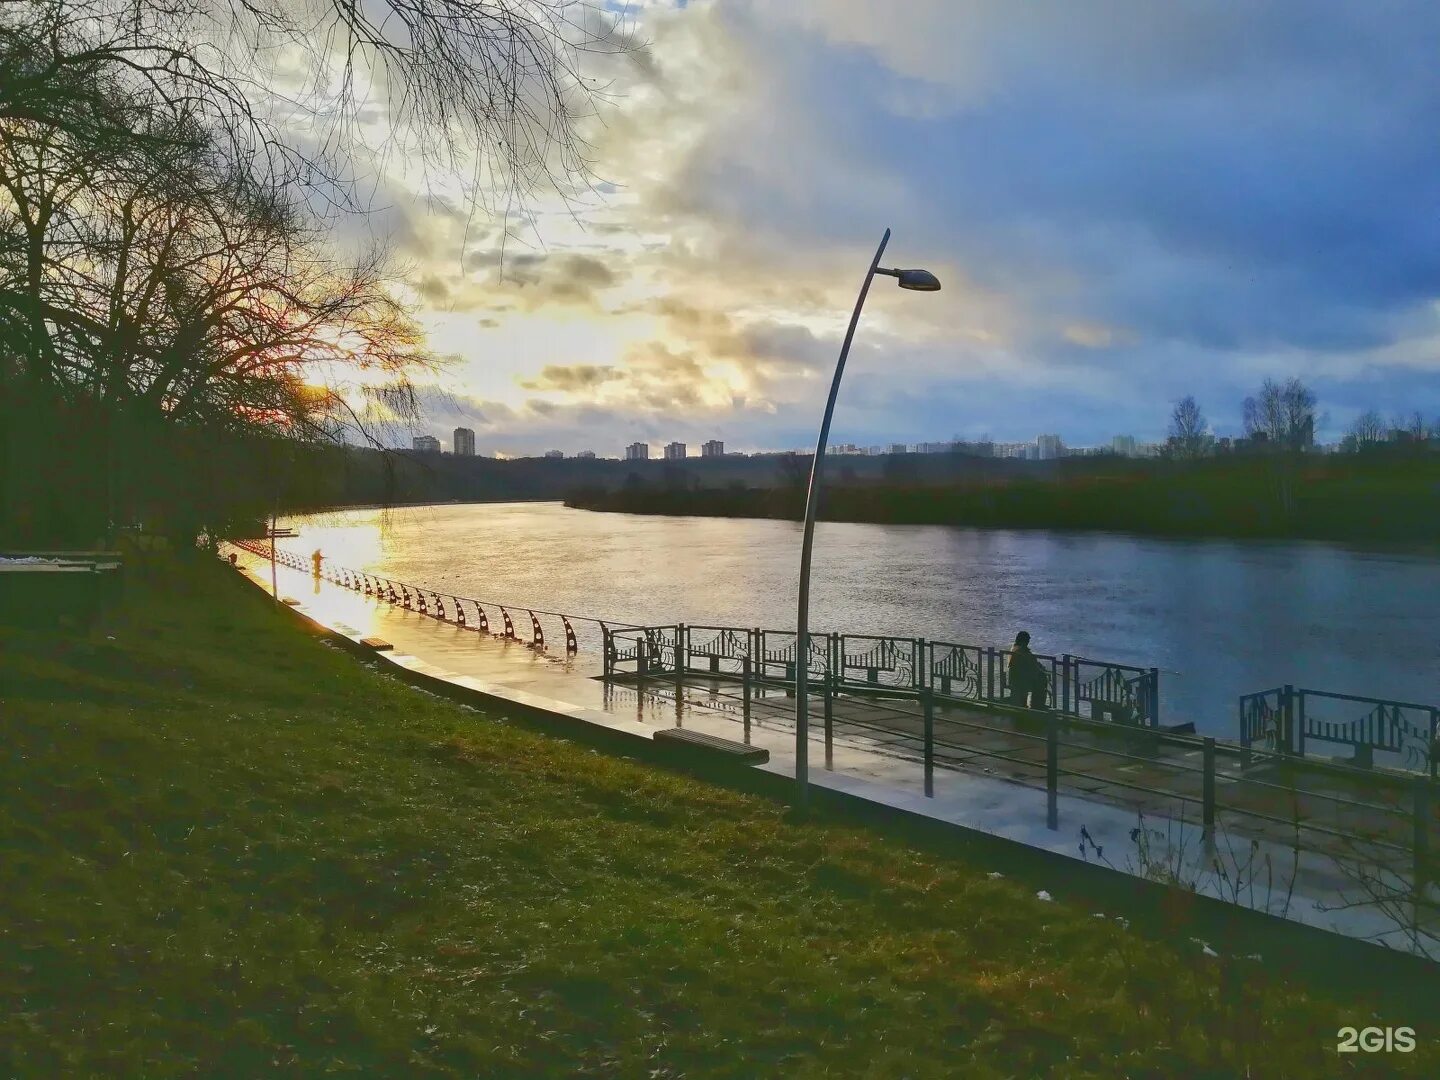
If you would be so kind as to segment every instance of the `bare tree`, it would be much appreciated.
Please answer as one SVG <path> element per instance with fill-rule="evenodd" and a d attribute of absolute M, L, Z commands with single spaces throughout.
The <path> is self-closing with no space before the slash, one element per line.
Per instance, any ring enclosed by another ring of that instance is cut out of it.
<path fill-rule="evenodd" d="M 1360 452 L 1381 444 L 1386 440 L 1387 432 L 1385 423 L 1377 410 L 1370 409 L 1356 417 L 1347 430 L 1343 442 L 1345 448 L 1353 452 Z"/>
<path fill-rule="evenodd" d="M 588 148 L 580 129 L 607 97 L 607 85 L 585 65 L 588 55 L 623 53 L 635 48 L 618 15 L 586 0 L 146 0 L 5 0 L 0 5 L 0 35 L 27 39 L 26 56 L 0 68 L 0 113 L 84 123 L 83 92 L 89 72 L 102 65 L 173 105 L 183 102 L 204 115 L 206 124 L 234 136 L 236 148 L 290 165 L 303 160 L 313 181 L 336 181 L 354 150 L 398 149 L 411 159 L 472 173 L 471 194 L 505 208 L 540 186 L 567 195 L 589 182 Z M 383 108 L 385 124 L 374 124 L 376 108 Z M 298 138 L 295 117 L 306 121 Z"/>
<path fill-rule="evenodd" d="M 54 430 L 63 416 L 92 440 L 87 468 L 103 477 L 108 490 L 99 499 L 112 519 L 126 516 L 139 480 L 155 487 L 170 472 L 185 430 L 306 440 L 378 439 L 362 410 L 368 388 L 382 382 L 388 412 L 414 401 L 408 376 L 429 364 L 419 332 L 387 287 L 385 259 L 375 250 L 351 262 L 337 262 L 295 188 L 279 176 L 239 168 L 199 115 L 150 96 L 99 67 L 89 88 L 75 87 L 66 124 L 42 115 L 0 117 L 0 426 L 12 432 Z M 18 438 L 6 445 L 6 464 L 43 477 L 53 458 L 33 453 L 39 438 Z M 0 36 L 0 68 L 10 59 Z"/>
<path fill-rule="evenodd" d="M 804 491 L 809 482 L 813 454 L 802 454 L 791 450 L 777 456 L 775 464 L 778 483 L 783 490 L 792 491 Z"/>
<path fill-rule="evenodd" d="M 1243 420 L 1247 437 L 1284 450 L 1301 450 L 1313 444 L 1316 399 L 1314 393 L 1297 378 L 1291 376 L 1282 385 L 1266 377 L 1258 395 L 1245 398 L 1243 405 Z"/>
<path fill-rule="evenodd" d="M 1177 402 L 1172 412 L 1168 442 L 1168 448 L 1175 457 L 1183 459 L 1195 459 L 1203 455 L 1209 434 L 1208 423 L 1193 396 L 1188 395 Z"/>
<path fill-rule="evenodd" d="M 1400 441 L 1412 443 L 1422 443 L 1428 438 L 1429 430 L 1423 415 L 1418 409 L 1408 414 L 1397 413 L 1390 423 L 1390 429 Z"/>

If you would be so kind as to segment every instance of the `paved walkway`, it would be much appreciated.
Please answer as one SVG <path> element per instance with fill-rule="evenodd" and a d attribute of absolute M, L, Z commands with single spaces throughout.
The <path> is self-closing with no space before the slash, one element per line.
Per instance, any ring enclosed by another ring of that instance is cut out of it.
<path fill-rule="evenodd" d="M 823 697 L 813 696 L 809 753 L 811 782 L 1076 857 L 1080 829 L 1114 852 L 1134 849 L 1132 832 L 1142 816 L 1161 825 L 1185 858 L 1213 861 L 1200 834 L 1201 750 L 1162 748 L 1117 728 L 1114 733 L 1072 726 L 1062 735 L 1057 829 L 1047 828 L 1046 747 L 1042 722 L 987 708 L 944 705 L 935 710 L 935 765 L 932 794 L 926 794 L 923 766 L 923 720 L 917 701 L 841 695 L 834 700 L 828 742 Z M 279 566 L 278 589 L 303 615 L 354 640 L 377 636 L 394 646 L 384 654 L 390 662 L 515 702 L 649 737 L 658 728 L 680 726 L 765 747 L 772 757 L 765 770 L 794 776 L 794 699 L 778 686 L 756 687 L 747 711 L 739 682 L 691 676 L 678 688 L 673 680 L 603 681 L 599 656 L 536 650 L 522 641 L 480 633 Z M 1300 792 L 1283 778 L 1243 772 L 1237 752 L 1223 751 L 1216 758 L 1217 823 L 1228 854 L 1238 865 L 1255 840 L 1271 862 L 1271 877 L 1294 878 L 1296 893 L 1319 907 L 1300 918 L 1347 932 L 1393 925 L 1355 912 L 1322 913 L 1352 879 L 1339 862 L 1356 857 L 1407 874 L 1414 826 L 1410 806 L 1395 793 L 1313 774 L 1303 777 Z M 256 584 L 270 591 L 270 563 L 241 551 L 241 566 Z M 1158 871 L 1141 852 L 1119 868 L 1150 874 Z M 1296 819 L 1343 835 L 1304 829 L 1296 854 Z"/>

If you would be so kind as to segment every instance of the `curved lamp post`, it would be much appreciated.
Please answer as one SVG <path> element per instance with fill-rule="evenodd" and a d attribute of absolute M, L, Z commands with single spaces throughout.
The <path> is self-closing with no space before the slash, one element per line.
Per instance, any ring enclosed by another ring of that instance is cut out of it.
<path fill-rule="evenodd" d="M 887 227 L 860 291 L 843 343 L 833 378 L 814 454 L 806 499 L 799 584 L 796 649 L 796 775 L 799 804 L 804 808 L 808 799 L 808 690 L 807 685 L 809 650 L 808 615 L 810 575 L 814 532 L 821 475 L 833 413 L 846 360 L 867 293 L 874 276 L 878 274 L 894 277 L 901 288 L 917 291 L 936 292 L 942 287 L 934 275 L 924 269 L 885 269 L 878 265 L 890 237 Z"/>

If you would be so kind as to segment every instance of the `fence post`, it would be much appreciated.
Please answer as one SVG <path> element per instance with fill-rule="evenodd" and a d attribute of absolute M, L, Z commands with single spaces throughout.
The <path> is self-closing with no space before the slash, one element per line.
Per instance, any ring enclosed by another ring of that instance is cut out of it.
<path fill-rule="evenodd" d="M 642 683 L 648 674 L 648 641 L 643 635 L 636 640 L 636 669 L 637 683 Z"/>
<path fill-rule="evenodd" d="M 824 727 L 825 753 L 825 768 L 833 771 L 833 700 L 834 696 L 833 679 L 831 674 L 828 670 L 825 674 L 823 687 Z"/>
<path fill-rule="evenodd" d="M 1293 754 L 1294 744 L 1294 687 L 1290 684 L 1286 684 L 1283 689 L 1282 716 L 1282 735 L 1284 746 L 1283 752 L 1287 755 Z"/>
<path fill-rule="evenodd" d="M 1071 711 L 1071 671 L 1073 657 L 1069 654 L 1062 655 L 1061 684 L 1062 699 L 1061 710 L 1068 715 Z"/>
<path fill-rule="evenodd" d="M 924 769 L 924 792 L 927 797 L 933 797 L 934 791 L 934 695 L 927 689 L 921 691 L 923 704 Z"/>
<path fill-rule="evenodd" d="M 995 698 L 995 650 L 991 647 L 986 647 L 986 700 L 993 702 Z"/>
<path fill-rule="evenodd" d="M 1047 783 L 1047 827 L 1051 830 L 1058 830 L 1058 752 L 1059 748 L 1058 737 L 1058 722 L 1055 714 L 1051 711 L 1046 717 L 1046 761 Z"/>
<path fill-rule="evenodd" d="M 752 662 L 751 657 L 747 656 L 742 659 L 742 706 L 745 742 L 750 743 L 751 722 Z"/>
<path fill-rule="evenodd" d="M 1206 837 L 1213 838 L 1216 812 L 1215 771 L 1215 760 L 1216 740 L 1212 737 L 1205 737 L 1203 745 L 1203 826 Z"/>
<path fill-rule="evenodd" d="M 1306 718 L 1305 699 L 1303 688 L 1297 696 L 1299 701 L 1298 712 L 1298 722 L 1295 729 L 1296 735 L 1296 742 L 1299 756 L 1303 758 L 1306 750 L 1305 737 Z"/>
<path fill-rule="evenodd" d="M 602 666 L 603 678 L 608 681 L 613 675 L 613 670 L 611 652 L 612 646 L 611 631 L 602 624 Z"/>
<path fill-rule="evenodd" d="M 1152 666 L 1149 670 L 1150 706 L 1150 726 L 1158 728 L 1160 721 L 1159 676 L 1159 669 Z"/>
<path fill-rule="evenodd" d="M 1425 778 L 1418 778 L 1413 785 L 1413 839 L 1412 843 L 1414 890 L 1417 907 L 1423 897 L 1428 878 L 1428 841 L 1430 808 L 1429 804 L 1430 784 Z"/>
<path fill-rule="evenodd" d="M 1429 767 L 1429 773 L 1432 780 L 1437 779 L 1437 756 L 1440 756 L 1440 744 L 1437 744 L 1437 738 L 1440 738 L 1440 710 L 1432 709 L 1430 719 L 1430 739 L 1427 752 Z"/>
<path fill-rule="evenodd" d="M 674 661 L 674 678 L 677 707 L 679 707 L 682 697 L 685 668 L 682 650 L 685 634 L 685 624 L 677 624 L 675 628 L 673 649 Z"/>

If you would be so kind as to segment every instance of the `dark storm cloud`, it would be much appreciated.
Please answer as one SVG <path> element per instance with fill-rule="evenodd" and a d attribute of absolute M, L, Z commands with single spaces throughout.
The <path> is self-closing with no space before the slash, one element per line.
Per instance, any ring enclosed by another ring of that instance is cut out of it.
<path fill-rule="evenodd" d="M 1306 3 L 1207 9 L 1202 19 L 1187 5 L 1171 19 L 1153 15 L 1127 28 L 1124 5 L 1103 5 L 1115 19 L 1066 48 L 1059 41 L 1093 16 L 1082 8 L 1025 26 L 1032 35 L 1019 40 L 998 22 L 971 26 L 969 30 L 1009 49 L 1009 64 L 994 62 L 976 99 L 942 116 L 898 116 L 885 105 L 897 76 L 861 53 L 792 65 L 798 93 L 812 101 L 845 81 L 847 108 L 813 111 L 823 137 L 841 159 L 893 161 L 914 198 L 882 211 L 905 222 L 908 244 L 959 252 L 978 279 L 1010 289 L 1035 287 L 1064 276 L 1053 300 L 1156 336 L 1183 338 L 1221 351 L 1282 344 L 1308 349 L 1356 349 L 1391 339 L 1394 316 L 1440 293 L 1440 141 L 1430 136 L 1440 115 L 1439 7 L 1417 5 L 1346 5 Z M 844 199 L 842 174 L 833 197 L 827 180 L 795 202 L 771 200 L 773 221 L 831 233 L 854 226 L 830 199 Z M 1118 62 L 1126 45 L 1144 55 Z"/>

